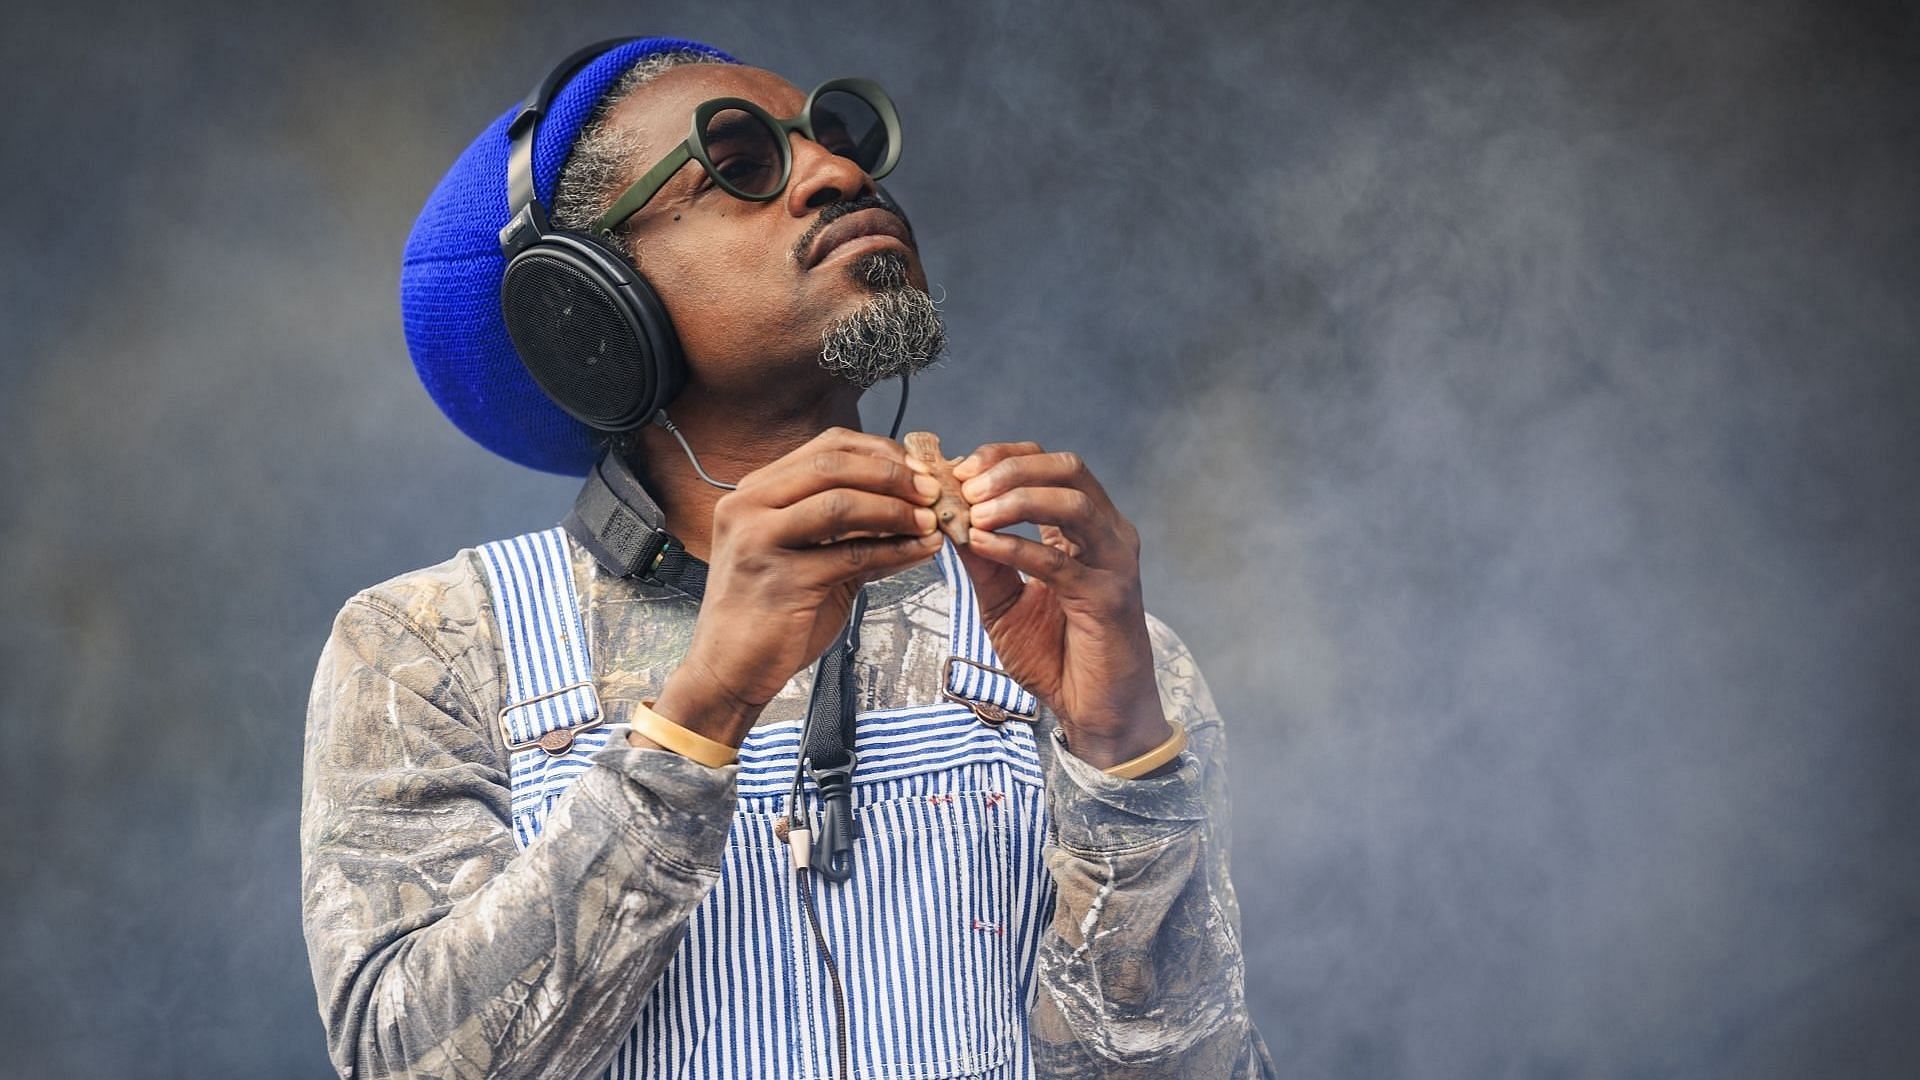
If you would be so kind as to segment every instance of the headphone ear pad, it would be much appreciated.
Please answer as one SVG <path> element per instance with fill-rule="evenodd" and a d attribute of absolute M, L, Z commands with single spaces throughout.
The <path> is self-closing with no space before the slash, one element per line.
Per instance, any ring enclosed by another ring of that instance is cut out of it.
<path fill-rule="evenodd" d="M 620 433 L 644 426 L 679 393 L 686 380 L 685 361 L 666 309 L 648 283 L 620 255 L 589 235 L 555 230 L 515 254 L 507 264 L 500 291 L 503 320 L 516 351 L 533 380 L 562 410 L 599 431 Z"/>

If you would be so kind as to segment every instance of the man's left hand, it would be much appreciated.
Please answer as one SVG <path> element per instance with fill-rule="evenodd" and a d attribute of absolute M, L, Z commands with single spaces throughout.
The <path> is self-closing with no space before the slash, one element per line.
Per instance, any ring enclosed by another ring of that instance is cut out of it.
<path fill-rule="evenodd" d="M 1068 746 L 1080 758 L 1103 769 L 1146 752 L 1170 737 L 1154 676 L 1154 661 L 1140 584 L 1138 535 L 1076 453 L 1046 453 L 1036 442 L 986 444 L 959 462 L 953 471 L 971 508 L 970 543 L 957 548 L 975 587 L 988 636 L 1006 671 L 1047 705 L 1060 720 Z M 1040 542 L 996 531 L 1024 522 L 1037 525 Z"/>

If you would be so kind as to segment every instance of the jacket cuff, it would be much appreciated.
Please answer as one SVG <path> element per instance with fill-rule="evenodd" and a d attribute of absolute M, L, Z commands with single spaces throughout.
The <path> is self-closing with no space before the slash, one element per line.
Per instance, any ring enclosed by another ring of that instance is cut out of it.
<path fill-rule="evenodd" d="M 1204 823 L 1208 817 L 1198 758 L 1190 748 L 1182 751 L 1171 770 L 1153 777 L 1126 779 L 1107 775 L 1097 767 L 1075 756 L 1063 743 L 1057 719 L 1048 711 L 1043 718 L 1044 734 L 1038 740 L 1046 771 L 1055 834 L 1059 845 L 1082 852 L 1109 854 L 1159 844 Z"/>
<path fill-rule="evenodd" d="M 625 805 L 608 808 L 624 815 L 630 829 L 660 857 L 688 864 L 703 871 L 717 873 L 736 807 L 739 763 L 711 768 L 668 750 L 634 747 L 628 740 L 629 725 L 617 722 L 609 725 L 609 744 L 592 755 L 592 761 L 619 777 L 617 798 Z"/>

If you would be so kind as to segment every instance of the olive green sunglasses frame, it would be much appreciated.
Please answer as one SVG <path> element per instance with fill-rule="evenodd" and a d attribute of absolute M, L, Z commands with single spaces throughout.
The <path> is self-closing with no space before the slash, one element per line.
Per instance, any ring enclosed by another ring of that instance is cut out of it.
<path fill-rule="evenodd" d="M 772 117 L 763 107 L 742 98 L 724 97 L 707 100 L 694 109 L 690 136 L 631 185 L 593 225 L 594 233 L 609 240 L 621 225 L 644 206 L 687 161 L 697 161 L 718 186 L 734 197 L 749 201 L 770 201 L 783 192 L 790 181 L 793 161 L 790 133 L 797 131 L 817 143 L 811 115 L 817 100 L 824 93 L 841 90 L 858 96 L 874 109 L 880 123 L 867 137 L 867 145 L 875 135 L 883 134 L 887 141 L 886 156 L 868 175 L 876 181 L 886 176 L 898 161 L 901 143 L 899 118 L 890 98 L 873 79 L 845 77 L 824 81 L 810 93 L 799 116 L 784 119 Z M 774 132 L 781 156 L 781 173 L 778 183 L 764 195 L 745 192 L 722 177 L 707 154 L 704 129 L 714 115 L 729 108 L 749 113 Z"/>

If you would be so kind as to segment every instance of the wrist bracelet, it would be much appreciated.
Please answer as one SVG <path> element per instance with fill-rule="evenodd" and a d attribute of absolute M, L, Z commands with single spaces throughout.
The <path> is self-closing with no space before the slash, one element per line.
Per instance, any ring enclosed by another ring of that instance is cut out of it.
<path fill-rule="evenodd" d="M 734 763 L 738 757 L 737 748 L 707 737 L 671 721 L 653 710 L 653 700 L 644 700 L 633 714 L 630 724 L 632 730 L 665 748 L 698 763 L 715 768 Z"/>
<path fill-rule="evenodd" d="M 1173 730 L 1172 736 L 1158 746 L 1136 757 L 1101 770 L 1104 774 L 1121 778 L 1132 779 L 1152 771 L 1177 757 L 1185 748 L 1187 741 L 1186 729 L 1177 721 L 1168 720 L 1169 725 Z"/>

